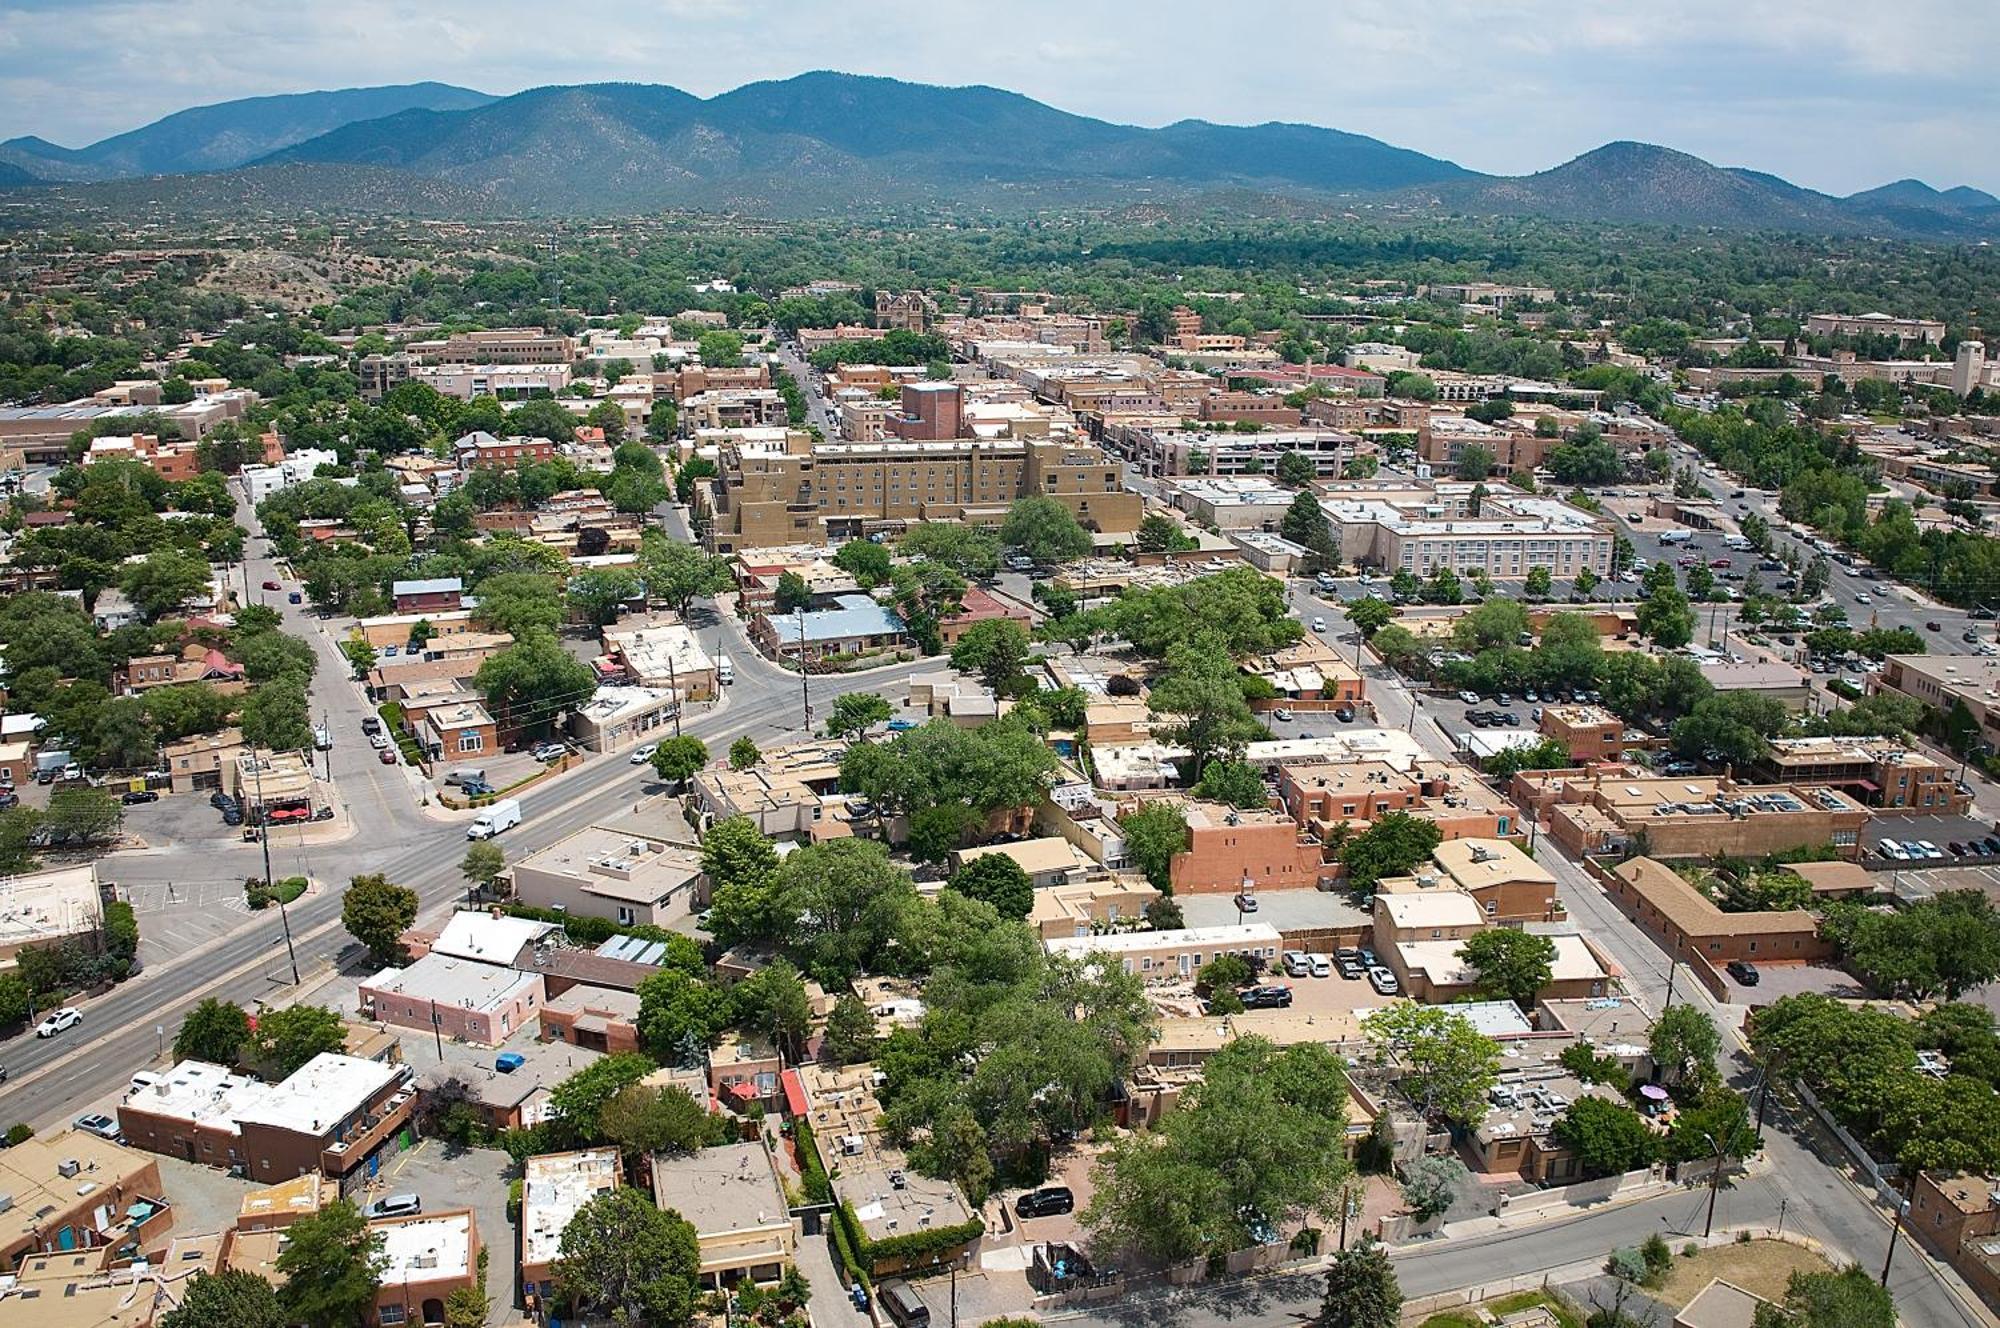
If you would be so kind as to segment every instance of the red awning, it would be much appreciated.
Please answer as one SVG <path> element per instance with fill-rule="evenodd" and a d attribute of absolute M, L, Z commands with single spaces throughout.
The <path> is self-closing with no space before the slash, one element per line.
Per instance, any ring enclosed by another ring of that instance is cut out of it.
<path fill-rule="evenodd" d="M 797 1118 L 804 1118 L 808 1113 L 808 1103 L 801 1079 L 795 1069 L 787 1069 L 782 1072 L 780 1080 L 787 1114 Z"/>
<path fill-rule="evenodd" d="M 724 1090 L 726 1094 L 743 1101 L 752 1101 L 758 1097 L 754 1083 L 745 1079 L 728 1084 Z"/>

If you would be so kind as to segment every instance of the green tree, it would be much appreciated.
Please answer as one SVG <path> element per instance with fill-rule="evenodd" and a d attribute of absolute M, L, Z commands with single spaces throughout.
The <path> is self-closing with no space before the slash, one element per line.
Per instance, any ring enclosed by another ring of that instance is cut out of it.
<path fill-rule="evenodd" d="M 858 736 L 874 725 L 887 722 L 893 714 L 893 709 L 887 700 L 871 692 L 850 692 L 836 698 L 828 720 L 827 733 L 834 737 L 849 737 Z"/>
<path fill-rule="evenodd" d="M 352 1203 L 343 1198 L 293 1222 L 286 1230 L 288 1238 L 274 1265 L 283 1278 L 278 1297 L 288 1322 L 302 1322 L 309 1328 L 359 1328 L 371 1321 L 386 1261 L 382 1248 L 383 1240 Z"/>
<path fill-rule="evenodd" d="M 696 342 L 701 363 L 706 368 L 729 368 L 740 367 L 742 363 L 743 338 L 740 333 L 719 329 L 702 333 Z"/>
<path fill-rule="evenodd" d="M 1022 671 L 1030 656 L 1030 640 L 1028 632 L 1021 624 L 1010 619 L 1001 618 L 980 622 L 968 629 L 951 649 L 950 656 L 953 667 L 964 672 L 977 674 L 985 685 L 1002 696 Z"/>
<path fill-rule="evenodd" d="M 1198 548 L 1198 542 L 1186 534 L 1172 518 L 1158 512 L 1148 514 L 1142 519 L 1136 533 L 1135 546 L 1140 553 L 1185 552 Z"/>
<path fill-rule="evenodd" d="M 584 703 L 596 689 L 596 679 L 590 667 L 567 652 L 551 633 L 536 632 L 484 660 L 472 680 L 493 711 L 507 716 L 511 725 L 530 733 L 546 733 L 559 715 Z"/>
<path fill-rule="evenodd" d="M 729 989 L 731 1017 L 736 1026 L 766 1036 L 789 1058 L 796 1060 L 810 1031 L 813 1018 L 810 999 L 796 967 L 782 959 L 761 968 Z"/>
<path fill-rule="evenodd" d="M 488 628 L 511 635 L 518 640 L 542 633 L 553 633 L 563 624 L 564 610 L 558 587 L 551 578 L 532 572 L 501 572 L 477 582 L 478 605 L 473 611 L 475 621 Z"/>
<path fill-rule="evenodd" d="M 1349 622 L 1359 630 L 1363 637 L 1372 641 L 1376 634 L 1394 618 L 1396 611 L 1387 601 L 1371 596 L 1347 604 L 1345 612 Z"/>
<path fill-rule="evenodd" d="M 1308 488 L 1296 495 L 1281 521 L 1279 533 L 1285 538 L 1324 558 L 1332 557 L 1337 550 L 1330 522 L 1317 496 Z"/>
<path fill-rule="evenodd" d="M 208 585 L 210 569 L 206 561 L 171 549 L 156 549 L 140 562 L 127 566 L 119 578 L 120 588 L 149 623 L 178 610 Z"/>
<path fill-rule="evenodd" d="M 1392 811 L 1375 820 L 1365 832 L 1347 841 L 1341 852 L 1341 861 L 1346 866 L 1349 888 L 1364 896 L 1372 895 L 1376 882 L 1383 878 L 1403 875 L 1427 858 L 1443 838 L 1435 822 L 1397 811 Z"/>
<path fill-rule="evenodd" d="M 1120 823 L 1130 861 L 1162 895 L 1172 895 L 1171 869 L 1173 857 L 1189 849 L 1192 833 L 1179 806 L 1165 802 L 1151 802 L 1121 818 Z"/>
<path fill-rule="evenodd" d="M 606 1106 L 621 1090 L 642 1080 L 656 1068 L 648 1056 L 635 1052 L 620 1052 L 592 1061 L 554 1086 L 549 1093 L 548 1105 L 551 1118 L 565 1137 L 581 1144 L 593 1143 L 604 1138 L 601 1115 Z"/>
<path fill-rule="evenodd" d="M 251 1029 L 249 1017 L 239 1005 L 207 997 L 188 1012 L 175 1039 L 174 1052 L 176 1059 L 193 1059 L 224 1065 L 234 1065 L 250 1037 Z"/>
<path fill-rule="evenodd" d="M 1670 1082 L 1706 1083 L 1714 1077 L 1716 1060 L 1721 1050 L 1721 1039 L 1714 1022 L 1705 1012 L 1684 1002 L 1665 1011 L 1654 1022 L 1649 1034 L 1649 1052 L 1655 1064 Z"/>
<path fill-rule="evenodd" d="M 1513 1002 L 1524 1010 L 1532 1009 L 1537 994 L 1551 982 L 1556 949 L 1550 938 L 1505 927 L 1481 929 L 1461 946 L 1460 957 L 1477 972 L 1481 991 Z"/>
<path fill-rule="evenodd" d="M 1313 1321 L 1316 1328 L 1395 1328 L 1400 1323 L 1403 1300 L 1399 1282 L 1384 1246 L 1367 1237 L 1335 1255 L 1327 1273 L 1326 1289 L 1318 1316 Z"/>
<path fill-rule="evenodd" d="M 707 764 L 709 756 L 706 744 L 697 738 L 685 736 L 663 740 L 657 745 L 650 759 L 653 769 L 661 779 L 675 785 L 684 783 Z"/>
<path fill-rule="evenodd" d="M 215 1273 L 200 1272 L 187 1284 L 178 1304 L 155 1320 L 156 1328 L 285 1328 L 285 1311 L 270 1281 L 255 1273 L 230 1269 Z"/>
<path fill-rule="evenodd" d="M 1462 449 L 1455 468 L 1457 476 L 1460 480 L 1476 481 L 1486 479 L 1493 473 L 1497 459 L 1492 449 L 1476 444 L 1469 444 Z"/>
<path fill-rule="evenodd" d="M 836 1064 L 862 1063 L 873 1059 L 877 1044 L 877 1030 L 875 1018 L 865 1001 L 852 993 L 846 993 L 837 1000 L 827 1019 L 821 1053 Z"/>
<path fill-rule="evenodd" d="M 633 1164 L 659 1153 L 680 1154 L 696 1151 L 709 1141 L 712 1133 L 711 1116 L 685 1089 L 676 1085 L 658 1086 L 632 1082 L 617 1090 L 598 1110 L 598 1131 Z"/>
<path fill-rule="evenodd" d="M 853 539 L 843 544 L 836 552 L 832 560 L 835 565 L 848 572 L 862 589 L 869 589 L 887 582 L 890 575 L 891 555 L 885 547 L 865 539 Z"/>
<path fill-rule="evenodd" d="M 762 754 L 753 739 L 746 735 L 737 739 L 730 747 L 728 757 L 729 764 L 732 770 L 741 771 L 753 768 L 762 760 Z"/>
<path fill-rule="evenodd" d="M 664 601 L 685 617 L 697 599 L 721 594 L 730 588 L 733 581 L 726 561 L 692 546 L 674 541 L 660 530 L 648 530 L 643 537 L 638 555 L 638 570 L 649 598 Z"/>
<path fill-rule="evenodd" d="M 1281 484 L 1296 489 L 1304 489 L 1312 484 L 1316 476 L 1316 467 L 1311 457 L 1301 452 L 1287 451 L 1279 457 L 1276 469 L 1276 477 Z"/>
<path fill-rule="evenodd" d="M 1677 1163 L 1709 1159 L 1721 1154 L 1724 1158 L 1742 1158 L 1755 1152 L 1759 1146 L 1756 1131 L 1751 1125 L 1744 1096 L 1719 1083 L 1712 1083 L 1698 1095 L 1688 1098 L 1676 1114 L 1666 1139 L 1664 1152 L 1667 1160 Z"/>
<path fill-rule="evenodd" d="M 372 960 L 381 966 L 405 962 L 406 954 L 400 938 L 415 922 L 419 901 L 416 891 L 389 881 L 380 872 L 353 876 L 343 897 L 341 917 L 345 930 L 368 949 Z"/>
<path fill-rule="evenodd" d="M 461 863 L 461 873 L 470 888 L 483 893 L 493 890 L 495 881 L 505 868 L 504 851 L 490 839 L 471 842 Z"/>
<path fill-rule="evenodd" d="M 1628 1106 L 1596 1096 L 1583 1096 L 1571 1104 L 1550 1130 L 1551 1139 L 1574 1154 L 1584 1179 L 1621 1174 L 1648 1166 L 1658 1155 L 1659 1141 L 1641 1117 Z"/>
<path fill-rule="evenodd" d="M 1037 494 L 1013 502 L 1000 528 L 999 539 L 1004 546 L 1018 549 L 1041 564 L 1061 564 L 1085 557 L 1092 549 L 1092 538 L 1068 508 L 1055 498 Z"/>
<path fill-rule="evenodd" d="M 960 577 L 970 580 L 990 578 L 999 570 L 1001 542 L 992 531 L 962 524 L 942 522 L 921 522 L 909 528 L 897 544 L 897 552 L 905 558 L 921 559 L 947 568 Z"/>
<path fill-rule="evenodd" d="M 338 1014 L 322 1006 L 299 1004 L 263 1011 L 248 1045 L 251 1059 L 275 1082 L 284 1079 L 320 1054 L 341 1053 L 346 1046 L 346 1030 Z"/>
<path fill-rule="evenodd" d="M 1754 1328 L 1896 1328 L 1898 1321 L 1890 1292 L 1859 1266 L 1851 1265 L 1838 1272 L 1797 1271 L 1792 1274 L 1781 1304 L 1760 1304 L 1755 1311 Z"/>
<path fill-rule="evenodd" d="M 693 1315 L 700 1258 L 695 1228 L 672 1210 L 659 1210 L 638 1190 L 621 1186 L 594 1196 L 577 1211 L 563 1231 L 553 1273 L 565 1296 L 580 1307 L 600 1311 L 618 1323 L 672 1326 L 686 1324 Z"/>
<path fill-rule="evenodd" d="M 965 579 L 943 563 L 921 560 L 911 563 L 892 568 L 891 581 L 893 603 L 909 634 L 924 654 L 935 655 L 942 649 L 941 618 L 960 612 L 967 585 Z"/>
<path fill-rule="evenodd" d="M 1246 762 L 1231 760 L 1218 760 L 1210 763 L 1194 790 L 1198 796 L 1240 808 L 1261 808 L 1268 805 L 1270 796 L 1261 773 Z"/>
<path fill-rule="evenodd" d="M 1029 875 L 1013 858 L 1002 852 L 989 852 L 976 857 L 962 866 L 948 878 L 948 886 L 959 893 L 992 905 L 1003 918 L 1024 919 L 1033 908 L 1034 888 Z"/>
<path fill-rule="evenodd" d="M 714 1043 L 728 1025 L 729 1007 L 728 997 L 698 976 L 681 969 L 668 969 L 642 979 L 637 990 L 641 1002 L 637 1025 L 642 1043 L 653 1057 L 667 1064 L 699 1064 L 701 1054 Z"/>
<path fill-rule="evenodd" d="M 811 608 L 813 593 L 805 579 L 794 571 L 787 570 L 781 573 L 774 592 L 774 607 L 777 614 L 788 614 Z"/>
<path fill-rule="evenodd" d="M 1444 1215 L 1464 1192 L 1470 1180 L 1469 1170 L 1453 1154 L 1422 1156 L 1403 1168 L 1401 1195 L 1420 1224 Z"/>
<path fill-rule="evenodd" d="M 639 595 L 642 586 L 636 573 L 628 568 L 602 568 L 583 571 L 571 579 L 566 593 L 569 610 L 591 626 L 603 627 L 616 621 L 627 603 Z"/>
<path fill-rule="evenodd" d="M 297 751 L 311 747 L 312 741 L 309 704 L 304 686 L 294 676 L 284 676 L 255 688 L 243 703 L 240 714 L 240 729 L 247 745 L 266 751 Z"/>
<path fill-rule="evenodd" d="M 1479 1033 L 1465 1016 L 1446 1007 L 1400 1004 L 1377 1010 L 1366 1018 L 1363 1029 L 1371 1042 L 1394 1055 L 1404 1072 L 1398 1085 L 1425 1119 L 1437 1117 L 1467 1125 L 1482 1118 L 1487 1108 L 1487 1093 L 1496 1082 L 1500 1066 L 1499 1044 Z"/>
<path fill-rule="evenodd" d="M 1648 593 L 1640 602 L 1637 613 L 1637 624 L 1641 632 L 1650 638 L 1660 649 L 1673 650 L 1686 645 L 1693 640 L 1695 620 L 1686 595 L 1671 586 L 1648 588 Z"/>
<path fill-rule="evenodd" d="M 1101 1245 L 1173 1263 L 1208 1250 L 1231 1251 L 1269 1239 L 1268 1229 L 1335 1214 L 1346 1193 L 1346 1082 L 1342 1063 L 1325 1047 L 1307 1042 L 1280 1050 L 1261 1037 L 1245 1036 L 1227 1045 L 1207 1062 L 1203 1081 L 1187 1090 L 1179 1106 L 1149 1130 L 1122 1138 L 1101 1156 L 1094 1178 L 1096 1191 L 1080 1221 Z"/>
<path fill-rule="evenodd" d="M 1189 759 L 1184 774 L 1198 780 L 1212 760 L 1235 756 L 1260 730 L 1246 703 L 1238 670 L 1221 637 L 1205 633 L 1187 643 L 1174 645 L 1168 652 L 1165 673 L 1155 682 L 1148 701 L 1153 714 L 1171 717 L 1172 721 L 1160 734 L 1165 741 L 1188 749 Z"/>
<path fill-rule="evenodd" d="M 1552 592 L 1552 575 L 1548 566 L 1538 565 L 1529 568 L 1524 587 L 1524 594 L 1530 599 L 1536 600 L 1548 598 Z"/>

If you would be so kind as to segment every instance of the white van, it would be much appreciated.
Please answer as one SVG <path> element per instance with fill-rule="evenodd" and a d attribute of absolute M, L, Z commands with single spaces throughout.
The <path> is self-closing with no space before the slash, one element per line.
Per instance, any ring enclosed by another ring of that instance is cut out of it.
<path fill-rule="evenodd" d="M 734 681 L 734 674 L 733 665 L 729 657 L 725 654 L 719 654 L 717 658 L 717 670 L 719 682 L 723 685 L 732 685 Z"/>
<path fill-rule="evenodd" d="M 1684 528 L 1673 528 L 1660 533 L 1659 539 L 1662 544 L 1673 544 L 1686 542 L 1692 538 L 1692 531 Z"/>
<path fill-rule="evenodd" d="M 497 801 L 482 810 L 467 828 L 466 835 L 468 839 L 482 840 L 490 838 L 521 823 L 522 815 L 519 800 L 510 798 Z"/>

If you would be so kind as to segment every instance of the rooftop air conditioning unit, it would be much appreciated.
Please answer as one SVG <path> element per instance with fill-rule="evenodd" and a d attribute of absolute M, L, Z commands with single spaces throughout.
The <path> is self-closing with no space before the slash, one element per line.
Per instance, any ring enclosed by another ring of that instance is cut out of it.
<path fill-rule="evenodd" d="M 81 1165 L 78 1159 L 66 1159 L 58 1163 L 58 1175 L 64 1178 L 73 1178 L 81 1172 Z"/>

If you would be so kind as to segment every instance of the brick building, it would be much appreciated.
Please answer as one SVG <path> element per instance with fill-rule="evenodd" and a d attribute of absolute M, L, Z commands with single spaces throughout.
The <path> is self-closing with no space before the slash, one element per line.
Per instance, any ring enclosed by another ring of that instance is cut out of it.
<path fill-rule="evenodd" d="M 1599 876 L 1608 897 L 1624 912 L 1659 941 L 1671 956 L 1684 960 L 1695 953 L 1715 968 L 1735 960 L 1761 962 L 1814 961 L 1831 955 L 1834 947 L 1820 937 L 1817 917 L 1803 910 L 1726 912 L 1670 868 L 1648 857 L 1635 857 Z"/>

